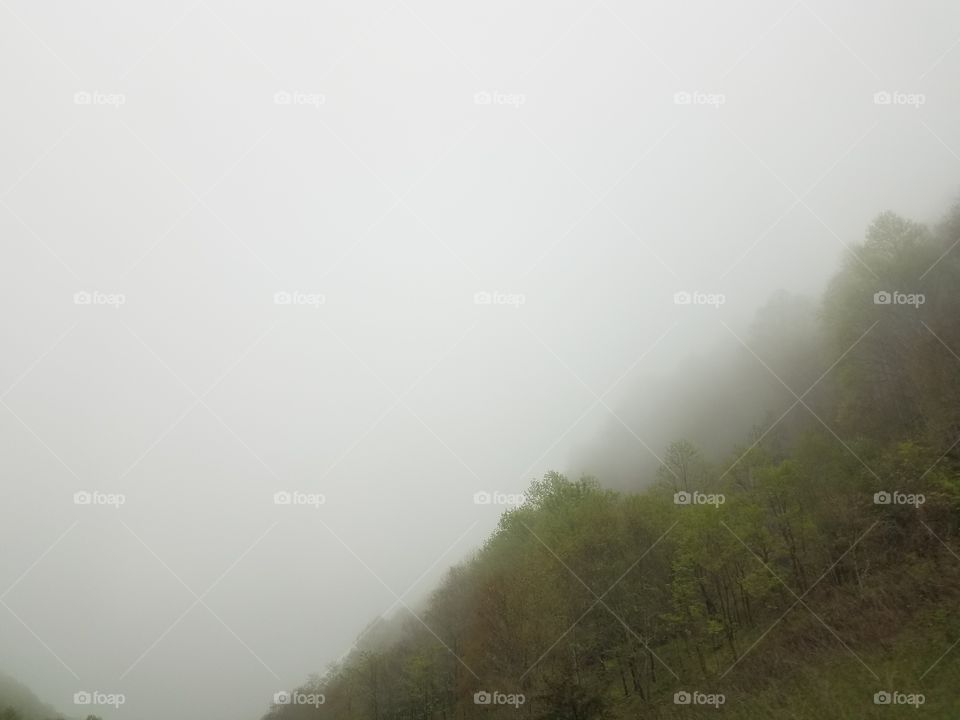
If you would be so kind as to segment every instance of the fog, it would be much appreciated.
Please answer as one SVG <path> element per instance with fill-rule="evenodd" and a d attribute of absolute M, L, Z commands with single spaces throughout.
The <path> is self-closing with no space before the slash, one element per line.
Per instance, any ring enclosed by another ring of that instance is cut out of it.
<path fill-rule="evenodd" d="M 0 4 L 0 226 L 4 351 L 0 357 L 0 671 L 18 678 L 65 715 L 116 718 L 259 718 L 274 697 L 345 654 L 370 620 L 421 602 L 450 566 L 483 544 L 505 506 L 475 503 L 475 493 L 518 494 L 548 470 L 593 474 L 613 487 L 638 488 L 651 480 L 666 442 L 688 434 L 717 453 L 767 417 L 766 400 L 753 398 L 733 414 L 717 411 L 717 397 L 737 398 L 737 385 L 720 383 L 760 309 L 779 293 L 811 309 L 829 277 L 880 210 L 934 222 L 958 192 L 960 6 L 949 2 L 621 2 L 297 2 L 41 3 L 7 0 Z M 74 693 L 94 690 L 126 697 L 120 708 L 75 706 Z"/>

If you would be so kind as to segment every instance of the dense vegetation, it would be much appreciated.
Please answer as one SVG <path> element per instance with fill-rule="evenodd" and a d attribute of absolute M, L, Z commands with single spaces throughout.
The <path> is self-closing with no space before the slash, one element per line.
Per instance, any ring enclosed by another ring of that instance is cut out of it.
<path fill-rule="evenodd" d="M 759 313 L 751 332 L 737 339 L 740 355 L 730 385 L 751 377 L 751 406 L 762 396 L 767 412 L 750 435 L 720 458 L 681 438 L 664 449 L 660 468 L 650 477 L 636 477 L 635 492 L 613 492 L 591 477 L 572 480 L 554 472 L 533 483 L 523 505 L 504 514 L 496 531 L 472 558 L 453 569 L 422 609 L 372 623 L 349 656 L 299 688 L 291 703 L 273 705 L 267 720 L 415 720 L 522 716 L 555 719 L 684 717 L 717 711 L 733 717 L 876 718 L 911 712 L 919 701 L 927 718 L 960 717 L 960 527 L 960 249 L 960 206 L 934 229 L 886 213 L 877 218 L 817 304 L 781 294 Z M 40 720 L 58 715 L 15 682 L 0 678 L 0 720 Z M 899 707 L 875 703 L 875 694 L 885 691 Z"/>
<path fill-rule="evenodd" d="M 761 313 L 754 331 L 742 341 L 742 358 L 757 376 L 780 387 L 788 399 L 722 460 L 710 460 L 683 439 L 667 447 L 655 478 L 637 478 L 637 493 L 617 493 L 588 478 L 573 481 L 553 472 L 531 486 L 525 505 L 504 514 L 494 535 L 472 559 L 452 569 L 421 612 L 378 621 L 345 659 L 299 689 L 325 701 L 273 705 L 269 720 L 307 718 L 406 719 L 497 717 L 564 718 L 683 717 L 712 711 L 721 698 L 725 715 L 739 717 L 860 718 L 912 712 L 921 695 L 927 717 L 958 717 L 960 650 L 949 652 L 960 637 L 960 539 L 957 524 L 960 505 L 960 251 L 950 252 L 960 237 L 960 207 L 933 229 L 886 212 L 875 221 L 817 305 L 782 297 Z M 898 707 L 875 703 L 876 692 L 891 692 Z M 680 492 L 699 493 L 690 505 L 674 502 Z"/>
<path fill-rule="evenodd" d="M 44 703 L 25 685 L 10 677 L 0 673 L 0 720 L 62 720 L 63 715 L 50 706 Z M 85 720 L 101 720 L 93 715 L 88 715 Z"/>

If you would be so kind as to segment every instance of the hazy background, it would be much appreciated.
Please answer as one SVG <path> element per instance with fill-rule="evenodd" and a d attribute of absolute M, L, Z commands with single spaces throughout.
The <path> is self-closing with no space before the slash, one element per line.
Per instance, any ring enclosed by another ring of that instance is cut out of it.
<path fill-rule="evenodd" d="M 79 3 L 2 0 L 0 4 L 0 301 L 4 351 L 0 356 L 0 666 L 67 714 L 139 718 L 256 718 L 276 690 L 293 686 L 348 650 L 358 631 L 397 600 L 413 603 L 493 528 L 502 507 L 472 503 L 477 491 L 519 492 L 547 469 L 601 472 L 594 448 L 623 433 L 640 458 L 661 452 L 671 424 L 623 399 L 658 386 L 691 356 L 710 357 L 746 327 L 757 308 L 779 289 L 814 295 L 875 214 L 885 209 L 932 221 L 955 195 L 960 159 L 960 6 L 953 2 L 525 2 L 251 2 Z M 125 692 L 125 708 L 76 708 L 74 691 Z M 325 494 L 321 508 L 276 506 L 272 494 L 283 489 Z M 77 490 L 124 493 L 121 509 L 74 505 Z M 723 307 L 674 305 L 678 290 L 725 294 Z M 73 304 L 80 291 L 124 294 L 123 306 Z M 277 291 L 323 294 L 321 305 L 276 305 Z M 923 94 L 920 106 L 874 103 L 877 91 Z M 481 291 L 520 295 L 520 305 L 474 304 Z M 723 95 L 722 105 L 675 103 L 677 92 Z"/>

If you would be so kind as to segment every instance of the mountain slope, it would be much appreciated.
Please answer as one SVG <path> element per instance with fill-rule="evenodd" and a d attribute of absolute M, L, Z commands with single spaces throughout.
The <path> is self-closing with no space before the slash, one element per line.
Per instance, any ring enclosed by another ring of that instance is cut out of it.
<path fill-rule="evenodd" d="M 960 654 L 960 531 L 960 254 L 950 252 L 960 238 L 960 210 L 955 210 L 934 229 L 884 213 L 833 280 L 821 303 L 814 333 L 804 324 L 802 362 L 775 347 L 790 347 L 790 314 L 767 309 L 763 327 L 783 326 L 780 340 L 769 345 L 742 339 L 741 365 L 785 388 L 785 402 L 721 462 L 710 462 L 687 440 L 666 447 L 659 469 L 632 493 L 613 492 L 589 477 L 574 482 L 554 472 L 532 485 L 525 504 L 504 514 L 496 531 L 474 558 L 452 569 L 419 617 L 400 616 L 391 641 L 364 645 L 267 714 L 271 720 L 306 718 L 437 718 L 524 717 L 559 719 L 689 717 L 722 707 L 726 717 L 856 718 L 885 717 L 923 706 L 926 717 L 957 718 Z M 722 424 L 722 408 L 710 409 Z"/>

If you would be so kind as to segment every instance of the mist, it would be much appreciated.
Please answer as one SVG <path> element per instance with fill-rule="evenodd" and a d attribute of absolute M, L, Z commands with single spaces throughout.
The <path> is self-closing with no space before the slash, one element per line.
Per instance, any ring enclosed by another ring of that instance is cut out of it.
<path fill-rule="evenodd" d="M 946 2 L 641 2 L 335 2 L 5 3 L 0 6 L 2 325 L 6 341 L 0 359 L 0 668 L 66 717 L 250 719 L 263 717 L 278 691 L 294 688 L 349 654 L 366 628 L 417 618 L 452 567 L 473 557 L 530 484 L 553 470 L 629 493 L 654 486 L 670 442 L 687 438 L 713 463 L 778 419 L 794 398 L 752 353 L 800 393 L 837 358 L 821 354 L 822 295 L 883 210 L 935 226 L 958 195 L 960 6 Z M 83 692 L 124 696 L 123 704 L 76 705 Z"/>

